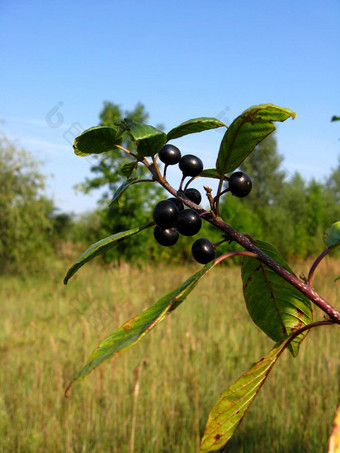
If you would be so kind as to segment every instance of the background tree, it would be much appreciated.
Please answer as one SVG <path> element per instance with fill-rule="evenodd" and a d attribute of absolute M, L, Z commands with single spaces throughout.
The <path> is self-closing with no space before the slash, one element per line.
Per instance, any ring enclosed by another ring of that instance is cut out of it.
<path fill-rule="evenodd" d="M 287 175 L 281 166 L 284 159 L 283 156 L 278 153 L 277 146 L 277 141 L 275 135 L 271 134 L 258 145 L 253 153 L 242 164 L 240 169 L 250 175 L 252 179 L 257 182 L 253 186 L 251 194 L 251 201 L 247 200 L 249 204 L 263 207 L 266 206 L 271 206 L 276 202 L 281 192 Z"/>
<path fill-rule="evenodd" d="M 28 151 L 19 148 L 2 135 L 0 139 L 0 262 L 0 270 L 8 272 L 18 272 L 28 269 L 32 269 L 37 262 L 51 250 L 51 242 L 53 226 L 52 214 L 54 209 L 53 202 L 43 194 L 45 177 L 39 172 L 39 164 Z"/>
<path fill-rule="evenodd" d="M 338 165 L 334 170 L 333 168 L 330 175 L 327 179 L 326 183 L 326 187 L 328 191 L 328 193 L 331 198 L 336 204 L 340 205 L 340 157 L 338 161 Z"/>

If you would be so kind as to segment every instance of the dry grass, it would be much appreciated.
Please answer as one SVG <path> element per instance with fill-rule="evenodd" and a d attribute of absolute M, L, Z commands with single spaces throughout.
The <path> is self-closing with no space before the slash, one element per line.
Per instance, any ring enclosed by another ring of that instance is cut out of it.
<path fill-rule="evenodd" d="M 242 297 L 239 270 L 220 267 L 207 276 L 179 308 L 135 347 L 105 363 L 74 388 L 69 399 L 64 398 L 63 393 L 68 381 L 83 364 L 100 340 L 129 318 L 135 315 L 186 279 L 196 268 L 154 268 L 147 266 L 140 269 L 124 265 L 116 269 L 103 269 L 94 263 L 85 267 L 64 287 L 61 279 L 68 265 L 57 263 L 51 274 L 25 280 L 13 277 L 0 279 L 1 320 L 0 343 L 1 370 L 0 375 L 0 452 L 47 452 L 184 453 L 197 451 L 208 413 L 217 398 L 241 373 L 270 350 L 272 342 L 254 326 L 246 312 Z M 282 356 L 228 448 L 230 452 L 260 452 L 309 453 L 326 451 L 328 436 L 340 389 L 340 328 L 334 327 L 313 329 L 295 360 L 287 353 Z M 340 262 L 325 260 L 315 276 L 315 287 L 332 302 L 339 301 L 339 284 L 332 281 L 340 272 Z M 307 264 L 301 263 L 296 270 L 307 272 Z"/>

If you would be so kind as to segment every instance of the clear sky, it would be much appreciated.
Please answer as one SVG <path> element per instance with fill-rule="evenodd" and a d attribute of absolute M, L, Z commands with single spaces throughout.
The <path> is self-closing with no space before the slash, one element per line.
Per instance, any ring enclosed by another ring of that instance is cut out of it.
<path fill-rule="evenodd" d="M 167 130 L 188 119 L 201 116 L 215 116 L 229 123 L 245 109 L 256 104 L 269 102 L 297 111 L 297 118 L 278 125 L 279 152 L 285 156 L 284 165 L 290 175 L 298 171 L 307 179 L 314 177 L 322 181 L 336 165 L 340 151 L 340 123 L 330 123 L 331 115 L 340 113 L 340 2 L 336 0 L 315 1 L 216 1 L 172 0 L 80 1 L 66 2 L 2 0 L 0 6 L 1 83 L 0 88 L 0 130 L 45 162 L 42 171 L 52 176 L 48 178 L 48 193 L 53 196 L 58 207 L 65 211 L 81 212 L 94 207 L 98 194 L 92 196 L 76 195 L 72 187 L 89 175 L 90 160 L 74 156 L 71 145 L 76 132 L 98 124 L 100 111 L 105 100 L 120 104 L 124 109 L 132 109 L 139 100 L 150 114 L 149 124 L 163 123 Z M 187 137 L 179 142 L 182 152 L 199 154 L 207 168 L 214 164 L 222 134 L 215 130 Z"/>

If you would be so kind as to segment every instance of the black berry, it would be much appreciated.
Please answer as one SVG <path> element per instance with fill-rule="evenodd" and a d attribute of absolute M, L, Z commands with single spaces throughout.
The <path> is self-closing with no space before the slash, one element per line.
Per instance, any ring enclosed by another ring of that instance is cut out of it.
<path fill-rule="evenodd" d="M 158 226 L 157 225 L 154 229 L 154 236 L 157 242 L 162 245 L 165 246 L 170 246 L 174 245 L 177 241 L 179 237 L 179 232 L 174 228 L 170 228 L 164 229 Z"/>
<path fill-rule="evenodd" d="M 159 152 L 159 157 L 162 162 L 168 165 L 174 165 L 178 163 L 180 161 L 181 157 L 181 153 L 179 149 L 175 146 L 170 144 L 165 144 Z"/>
<path fill-rule="evenodd" d="M 165 229 L 170 228 L 174 225 L 177 215 L 179 211 L 176 205 L 172 201 L 164 200 L 158 203 L 154 208 L 153 213 L 153 219 L 157 225 Z"/>
<path fill-rule="evenodd" d="M 184 209 L 184 205 L 180 200 L 175 197 L 170 197 L 172 198 L 168 198 L 168 201 L 170 201 L 174 203 L 177 207 L 179 211 L 183 211 Z"/>
<path fill-rule="evenodd" d="M 178 230 L 182 235 L 187 236 L 192 236 L 198 233 L 202 225 L 202 221 L 200 215 L 195 211 L 191 209 L 186 209 L 188 210 L 181 211 L 177 216 L 175 225 Z"/>
<path fill-rule="evenodd" d="M 192 254 L 195 260 L 200 263 L 202 264 L 206 264 L 211 261 L 215 258 L 215 248 L 211 241 L 207 239 L 203 238 L 199 238 L 193 243 L 192 248 Z"/>
<path fill-rule="evenodd" d="M 200 193 L 197 189 L 193 188 L 188 188 L 190 189 L 186 189 L 184 193 L 187 198 L 196 204 L 198 204 L 200 203 L 202 198 Z"/>
<path fill-rule="evenodd" d="M 247 196 L 250 192 L 252 188 L 252 183 L 251 179 L 246 173 L 239 171 L 237 171 L 232 174 L 229 179 L 229 189 L 232 194 L 237 197 L 241 198 Z"/>
<path fill-rule="evenodd" d="M 189 155 L 185 155 L 180 159 L 179 163 L 179 167 L 181 171 L 182 171 L 184 176 L 188 176 L 195 177 L 199 175 L 203 170 L 203 162 L 196 156 L 188 154 Z"/>

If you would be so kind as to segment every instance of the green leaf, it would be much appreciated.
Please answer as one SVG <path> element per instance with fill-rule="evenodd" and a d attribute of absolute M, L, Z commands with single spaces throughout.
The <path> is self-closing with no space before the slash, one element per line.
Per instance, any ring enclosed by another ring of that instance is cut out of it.
<path fill-rule="evenodd" d="M 119 204 L 119 201 L 124 192 L 132 185 L 137 183 L 144 182 L 156 182 L 152 179 L 148 180 L 143 180 L 143 181 L 137 178 L 129 178 L 120 186 L 114 194 L 109 204 L 109 207 L 112 207 L 115 203 Z"/>
<path fill-rule="evenodd" d="M 269 354 L 256 363 L 233 384 L 224 392 L 215 405 L 209 415 L 205 430 L 201 443 L 200 453 L 204 453 L 220 451 L 224 448 L 233 435 L 239 425 L 256 397 L 280 355 L 286 346 L 288 340 L 276 346 L 275 346 Z"/>
<path fill-rule="evenodd" d="M 129 178 L 134 172 L 137 169 L 138 163 L 137 161 L 133 161 L 135 162 L 131 162 L 127 163 L 121 167 L 118 173 L 119 173 L 119 175 Z"/>
<path fill-rule="evenodd" d="M 124 118 L 123 120 L 119 120 L 114 122 L 115 126 L 116 126 L 122 130 L 122 131 L 127 132 L 131 129 L 130 128 L 134 126 L 135 124 L 136 123 L 132 120 L 128 118 Z"/>
<path fill-rule="evenodd" d="M 154 156 L 162 147 L 167 141 L 167 137 L 165 133 L 159 129 L 152 126 L 141 123 L 129 119 L 125 119 L 114 124 L 123 131 L 128 133 L 133 141 L 137 142 L 137 151 L 139 155 L 145 157 L 150 156 Z"/>
<path fill-rule="evenodd" d="M 331 119 L 332 122 L 336 121 L 340 121 L 340 116 L 334 115 L 333 116 Z"/>
<path fill-rule="evenodd" d="M 255 146 L 276 129 L 272 121 L 284 121 L 290 117 L 295 118 L 296 114 L 289 109 L 283 108 L 270 104 L 263 104 L 252 107 L 245 111 L 238 117 L 234 120 L 224 135 L 221 143 L 219 152 L 216 163 L 216 168 L 221 177 L 227 173 L 232 172 L 237 169 L 250 153 L 254 150 Z"/>
<path fill-rule="evenodd" d="M 202 177 L 213 178 L 217 179 L 221 179 L 221 175 L 219 173 L 216 169 L 206 169 L 201 172 L 199 176 Z"/>
<path fill-rule="evenodd" d="M 167 140 L 166 138 L 166 134 L 162 132 L 159 133 L 139 141 L 138 140 L 137 151 L 140 156 L 146 157 L 150 156 L 152 157 L 159 152 L 162 147 L 163 147 Z"/>
<path fill-rule="evenodd" d="M 215 118 L 209 117 L 202 117 L 198 118 L 194 118 L 182 123 L 178 126 L 170 130 L 167 135 L 167 141 L 181 137 L 189 134 L 201 132 L 203 131 L 220 127 L 228 127 L 223 122 Z"/>
<path fill-rule="evenodd" d="M 323 235 L 323 239 L 327 246 L 330 247 L 340 244 L 340 221 L 334 223 L 327 229 Z"/>
<path fill-rule="evenodd" d="M 155 224 L 151 222 L 145 225 L 130 229 L 123 232 L 120 232 L 100 240 L 89 247 L 82 253 L 68 271 L 64 279 L 64 284 L 66 285 L 68 281 L 78 270 L 83 265 L 97 256 L 104 253 L 111 248 L 115 246 L 120 242 L 136 234 L 145 229 Z"/>
<path fill-rule="evenodd" d="M 97 126 L 86 130 L 79 136 L 75 138 L 73 147 L 76 155 L 81 156 L 87 156 L 91 154 L 97 154 L 107 152 L 116 149 L 116 145 L 121 145 L 122 141 L 121 132 L 118 128 L 103 126 Z"/>
<path fill-rule="evenodd" d="M 123 194 L 131 185 L 135 184 L 138 179 L 136 178 L 129 178 L 117 189 L 112 198 L 109 204 L 109 208 L 110 207 L 115 204 L 113 203 L 118 203 L 119 205 L 119 200 Z"/>
<path fill-rule="evenodd" d="M 162 131 L 152 126 L 141 123 L 138 123 L 134 121 L 130 121 L 130 125 L 128 130 L 129 134 L 134 141 L 138 141 L 147 139 L 151 137 L 163 134 L 165 135 L 166 134 Z"/>
<path fill-rule="evenodd" d="M 312 322 L 313 314 L 310 300 L 301 293 L 293 286 L 283 279 L 272 270 L 257 259 L 246 257 L 243 262 L 241 274 L 243 283 L 243 291 L 246 304 L 249 313 L 255 324 L 259 327 L 272 339 L 276 342 L 284 340 L 296 330 Z M 256 246 L 291 273 L 293 272 L 278 251 L 271 245 L 262 241 L 255 241 Z M 295 338 L 289 346 L 291 352 L 295 357 L 298 352 L 300 343 L 307 333 L 304 333 Z"/>
<path fill-rule="evenodd" d="M 154 304 L 145 310 L 139 315 L 126 322 L 119 328 L 101 342 L 91 355 L 87 363 L 74 378 L 69 385 L 65 393 L 67 393 L 70 387 L 81 380 L 97 366 L 114 355 L 131 347 L 144 337 L 154 327 L 165 318 L 168 313 L 178 307 L 185 299 L 207 272 L 214 267 L 217 262 L 210 262 L 193 275 L 188 278 L 184 283 L 160 299 Z"/>

